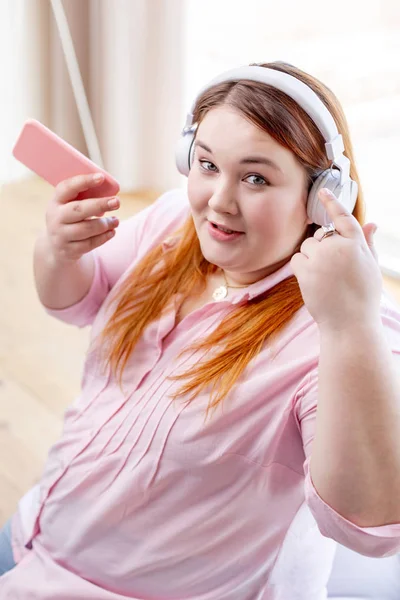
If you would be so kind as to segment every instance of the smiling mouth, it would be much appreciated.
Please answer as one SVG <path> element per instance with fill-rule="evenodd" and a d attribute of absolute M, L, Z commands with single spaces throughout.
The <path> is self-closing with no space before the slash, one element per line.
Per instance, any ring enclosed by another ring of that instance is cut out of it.
<path fill-rule="evenodd" d="M 214 228 L 221 231 L 229 234 L 236 233 L 243 233 L 243 232 L 226 228 L 227 227 L 223 227 L 215 223 L 211 222 L 210 222 L 213 227 Z"/>

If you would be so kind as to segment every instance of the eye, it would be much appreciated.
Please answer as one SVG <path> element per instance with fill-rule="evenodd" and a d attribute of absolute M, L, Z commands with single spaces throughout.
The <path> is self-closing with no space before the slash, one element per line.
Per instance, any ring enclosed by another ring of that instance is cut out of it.
<path fill-rule="evenodd" d="M 247 181 L 253 185 L 260 187 L 260 186 L 269 185 L 265 178 L 259 175 L 250 175 L 244 180 Z"/>
<path fill-rule="evenodd" d="M 217 171 L 217 167 L 211 162 L 206 160 L 199 160 L 200 167 L 204 170 L 207 171 L 211 172 L 215 172 Z"/>

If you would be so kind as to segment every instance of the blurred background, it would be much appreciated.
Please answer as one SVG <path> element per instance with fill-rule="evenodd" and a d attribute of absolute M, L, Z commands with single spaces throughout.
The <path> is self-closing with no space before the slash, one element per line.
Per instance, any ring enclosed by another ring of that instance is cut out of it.
<path fill-rule="evenodd" d="M 283 59 L 311 72 L 332 88 L 343 104 L 352 132 L 356 158 L 367 201 L 367 218 L 378 224 L 377 242 L 386 288 L 393 297 L 400 300 L 400 194 L 392 178 L 396 174 L 400 142 L 400 71 L 397 58 L 400 52 L 400 3 L 396 0 L 337 0 L 334 4 L 311 0 L 281 0 L 277 2 L 250 0 L 235 3 L 230 0 L 49 0 L 0 0 L 0 54 L 1 76 L 0 113 L 0 170 L 2 223 L 0 241 L 0 525 L 14 510 L 18 498 L 38 480 L 50 444 L 59 436 L 63 412 L 77 392 L 89 332 L 71 328 L 48 317 L 35 296 L 32 271 L 32 249 L 37 234 L 43 226 L 46 206 L 53 188 L 37 178 L 12 157 L 11 150 L 26 118 L 37 118 L 116 177 L 121 185 L 121 219 L 139 210 L 168 188 L 186 185 L 174 166 L 174 149 L 188 109 L 198 89 L 220 71 L 248 63 Z"/>

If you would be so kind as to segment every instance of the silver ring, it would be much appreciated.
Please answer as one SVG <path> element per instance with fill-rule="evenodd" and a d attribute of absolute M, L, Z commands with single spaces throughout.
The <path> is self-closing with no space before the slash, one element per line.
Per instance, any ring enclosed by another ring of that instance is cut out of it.
<path fill-rule="evenodd" d="M 332 223 L 331 223 L 327 226 L 322 226 L 321 228 L 323 231 L 324 232 L 320 240 L 321 241 L 325 238 L 330 236 L 334 234 L 336 231 L 335 225 Z"/>

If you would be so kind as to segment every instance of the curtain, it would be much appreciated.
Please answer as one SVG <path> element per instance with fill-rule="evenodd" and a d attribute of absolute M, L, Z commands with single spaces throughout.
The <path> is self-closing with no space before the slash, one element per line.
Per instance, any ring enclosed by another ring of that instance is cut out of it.
<path fill-rule="evenodd" d="M 183 90 L 184 1 L 179 0 L 64 0 L 62 4 L 67 18 L 104 166 L 120 182 L 122 191 L 154 188 L 161 190 L 179 185 L 180 178 L 174 163 L 175 146 L 184 121 Z M 0 3 L 0 40 L 3 98 L 0 102 L 0 124 L 4 134 L 0 143 L 0 181 L 15 179 L 27 172 L 11 156 L 11 148 L 25 119 L 33 116 L 84 153 L 89 154 L 60 39 L 50 0 L 7 0 Z"/>

